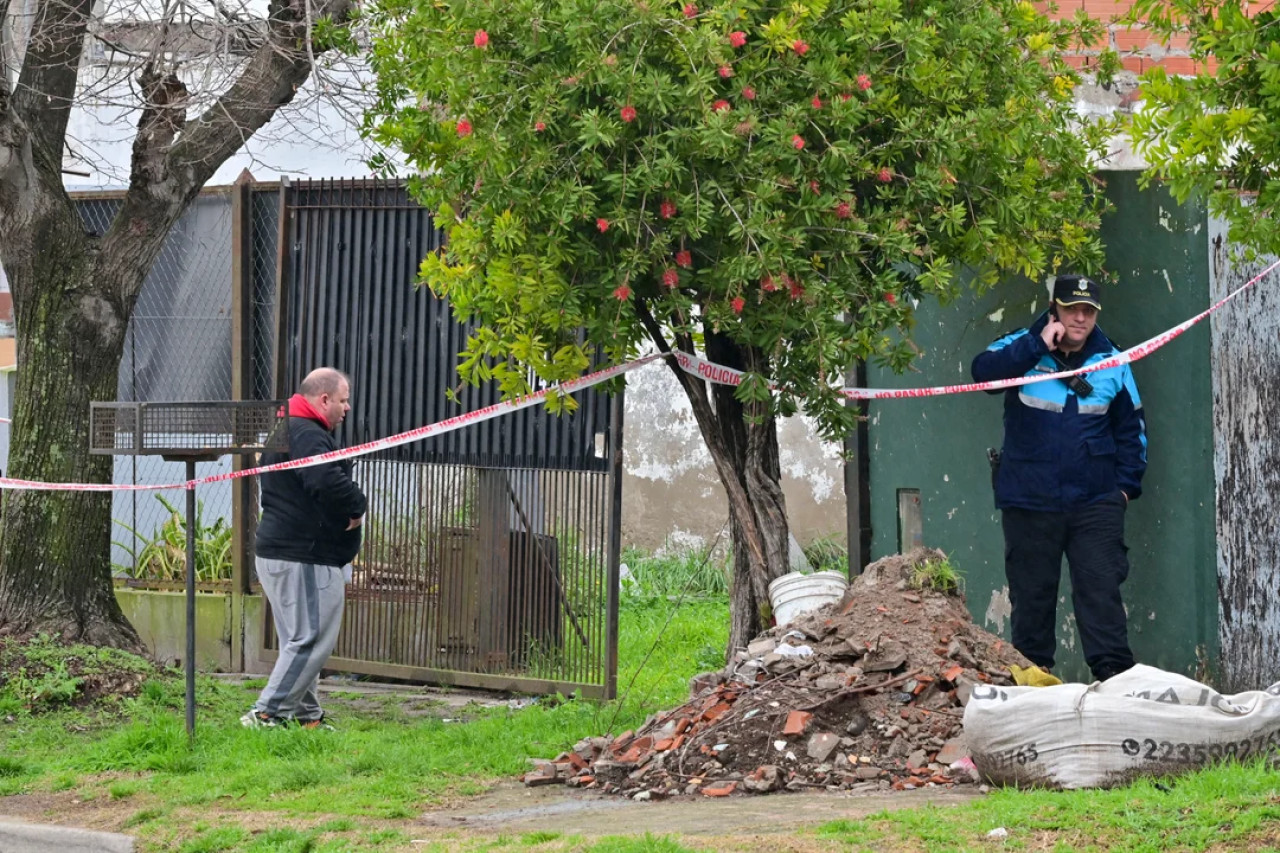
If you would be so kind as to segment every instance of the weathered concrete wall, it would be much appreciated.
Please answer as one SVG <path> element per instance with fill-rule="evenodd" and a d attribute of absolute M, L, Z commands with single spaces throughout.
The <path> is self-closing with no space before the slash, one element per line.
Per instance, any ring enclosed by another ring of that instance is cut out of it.
<path fill-rule="evenodd" d="M 180 661 L 185 653 L 185 596 L 184 592 L 133 589 L 117 587 L 115 591 L 117 601 L 154 658 L 165 663 Z M 207 672 L 240 671 L 232 662 L 233 600 L 230 594 L 202 593 L 196 597 L 196 629 L 197 669 Z M 265 605 L 261 596 L 247 595 L 243 599 L 245 673 L 268 674 L 271 666 L 259 660 L 263 644 Z"/>
<path fill-rule="evenodd" d="M 1221 687 L 1226 690 L 1259 689 L 1280 680 L 1280 507 L 1280 438 L 1274 429 L 1280 415 L 1280 298 L 1273 280 L 1263 281 L 1212 317 L 1212 377 L 1218 559 L 1219 637 L 1221 648 Z M 1265 264 L 1235 265 L 1227 255 L 1224 224 L 1214 221 L 1210 227 L 1211 251 L 1210 269 L 1211 297 L 1219 300 L 1261 271 Z"/>
<path fill-rule="evenodd" d="M 165 663 L 180 662 L 185 655 L 185 593 L 176 591 L 138 590 L 117 587 L 116 597 L 122 609 L 155 659 Z M 196 598 L 196 665 L 200 671 L 231 671 L 231 596 L 223 594 L 198 594 Z"/>
<path fill-rule="evenodd" d="M 728 516 L 726 499 L 686 398 L 668 367 L 654 364 L 628 376 L 624 435 L 623 544 L 648 549 L 712 543 Z M 821 441 L 801 416 L 782 423 L 779 437 L 784 489 L 793 533 L 802 545 L 822 536 L 845 540 L 845 504 L 840 446 Z"/>

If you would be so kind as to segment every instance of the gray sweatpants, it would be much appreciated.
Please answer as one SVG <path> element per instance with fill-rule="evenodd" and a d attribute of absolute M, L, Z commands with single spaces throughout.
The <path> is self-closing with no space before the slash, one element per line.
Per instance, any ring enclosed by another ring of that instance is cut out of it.
<path fill-rule="evenodd" d="M 317 691 L 320 672 L 335 646 L 341 624 L 344 604 L 344 575 L 343 568 L 270 559 L 259 557 L 255 561 L 259 580 L 271 606 L 279 647 L 279 653 L 268 682 L 254 705 L 255 710 L 272 716 L 305 720 L 319 719 L 322 715 Z"/>

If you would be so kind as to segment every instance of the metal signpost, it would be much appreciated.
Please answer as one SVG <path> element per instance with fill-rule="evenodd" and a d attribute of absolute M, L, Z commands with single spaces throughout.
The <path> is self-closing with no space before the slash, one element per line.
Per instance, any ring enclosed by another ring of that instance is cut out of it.
<path fill-rule="evenodd" d="M 187 482 L 196 480 L 196 462 L 215 460 L 227 454 L 243 455 L 288 450 L 288 432 L 284 401 L 253 402 L 91 403 L 91 453 L 103 455 L 159 455 L 169 461 L 185 461 Z M 186 682 L 185 705 L 187 734 L 194 738 L 195 722 L 195 554 L 197 507 L 195 490 L 187 488 L 186 553 L 186 650 L 184 664 Z"/>

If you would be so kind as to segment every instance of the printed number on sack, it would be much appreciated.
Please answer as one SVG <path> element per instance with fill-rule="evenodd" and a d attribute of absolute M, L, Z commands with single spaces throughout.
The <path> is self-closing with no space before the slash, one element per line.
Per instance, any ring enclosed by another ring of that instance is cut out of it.
<path fill-rule="evenodd" d="M 1227 758 L 1243 759 L 1251 755 L 1280 745 L 1280 731 L 1274 731 L 1269 734 L 1221 743 L 1205 743 L 1193 744 L 1147 739 L 1139 740 L 1132 738 L 1125 739 L 1120 746 L 1126 756 L 1140 757 L 1145 760 L 1173 763 L 1200 764 L 1210 761 L 1217 761 Z"/>

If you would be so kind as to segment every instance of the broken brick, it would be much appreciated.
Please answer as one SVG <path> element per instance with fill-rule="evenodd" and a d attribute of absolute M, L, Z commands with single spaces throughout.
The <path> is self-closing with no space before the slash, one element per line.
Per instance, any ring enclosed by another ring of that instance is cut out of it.
<path fill-rule="evenodd" d="M 646 751 L 636 747 L 632 747 L 617 758 L 621 763 L 628 764 L 633 764 L 638 763 L 643 756 L 646 755 Z"/>
<path fill-rule="evenodd" d="M 963 668 L 959 665 L 953 665 L 944 672 L 939 675 L 941 679 L 949 682 L 953 682 L 963 674 Z"/>
<path fill-rule="evenodd" d="M 656 742 L 653 747 L 656 752 L 664 752 L 670 750 L 673 746 L 675 742 L 674 738 L 665 738 Z"/>
<path fill-rule="evenodd" d="M 548 763 L 537 767 L 524 775 L 523 779 L 524 785 L 532 787 L 553 784 L 563 781 L 555 764 Z"/>
<path fill-rule="evenodd" d="M 813 716 L 812 713 L 803 711 L 793 710 L 788 715 L 783 731 L 783 735 L 798 735 L 804 732 Z"/>
<path fill-rule="evenodd" d="M 713 706 L 703 713 L 702 718 L 708 722 L 714 722 L 732 707 L 728 704 L 723 702 Z"/>
<path fill-rule="evenodd" d="M 710 797 L 722 797 L 729 796 L 736 789 L 737 781 L 726 781 L 703 787 L 700 792 L 705 796 Z"/>

